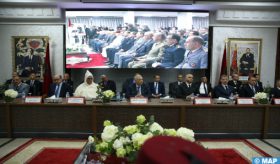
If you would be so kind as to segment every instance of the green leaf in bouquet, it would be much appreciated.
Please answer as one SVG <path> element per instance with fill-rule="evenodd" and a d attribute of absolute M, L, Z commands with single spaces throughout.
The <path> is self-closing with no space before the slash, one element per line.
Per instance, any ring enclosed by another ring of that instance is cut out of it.
<path fill-rule="evenodd" d="M 150 125 L 154 123 L 155 122 L 155 118 L 154 115 L 151 115 L 149 121 L 149 123 Z"/>
<path fill-rule="evenodd" d="M 137 153 L 139 152 L 135 151 L 131 151 L 128 155 L 127 161 L 128 160 L 130 162 L 135 162 L 137 157 Z"/>

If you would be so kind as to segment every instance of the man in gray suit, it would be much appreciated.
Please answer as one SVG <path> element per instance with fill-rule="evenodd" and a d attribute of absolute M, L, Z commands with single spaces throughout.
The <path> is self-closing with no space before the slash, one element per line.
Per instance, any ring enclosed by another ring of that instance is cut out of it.
<path fill-rule="evenodd" d="M 208 64 L 208 56 L 206 52 L 204 50 L 202 46 L 204 44 L 204 40 L 199 36 L 191 36 L 186 40 L 185 45 L 186 49 L 187 49 L 184 56 L 184 60 L 178 65 L 174 68 L 181 68 L 198 69 L 203 69 L 207 68 Z"/>
<path fill-rule="evenodd" d="M 128 64 L 128 68 L 145 68 L 149 67 L 153 63 L 160 60 L 163 54 L 163 49 L 165 37 L 166 36 L 162 33 L 156 33 L 154 36 L 155 43 L 154 43 L 152 48 L 149 52 L 149 53 L 141 57 L 136 58 L 136 59 Z"/>
<path fill-rule="evenodd" d="M 18 94 L 17 98 L 21 98 L 27 95 L 29 91 L 29 85 L 25 83 L 22 83 L 21 78 L 19 76 L 15 76 L 14 78 L 14 82 L 9 86 L 9 89 L 13 89 L 18 92 Z"/>

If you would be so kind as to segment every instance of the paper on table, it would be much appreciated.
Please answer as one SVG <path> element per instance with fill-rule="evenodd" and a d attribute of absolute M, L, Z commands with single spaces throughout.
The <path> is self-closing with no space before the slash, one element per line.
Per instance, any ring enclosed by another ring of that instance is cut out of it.
<path fill-rule="evenodd" d="M 218 100 L 229 100 L 223 97 L 219 97 Z"/>
<path fill-rule="evenodd" d="M 54 95 L 48 98 L 49 99 L 56 99 L 56 96 Z"/>

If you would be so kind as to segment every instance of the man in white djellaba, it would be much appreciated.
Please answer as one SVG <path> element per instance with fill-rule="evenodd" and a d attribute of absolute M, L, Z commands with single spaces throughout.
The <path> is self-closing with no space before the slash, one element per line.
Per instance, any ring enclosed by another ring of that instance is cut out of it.
<path fill-rule="evenodd" d="M 97 87 L 98 85 L 92 81 L 94 80 L 92 73 L 87 70 L 85 74 L 84 83 L 80 84 L 76 89 L 74 93 L 74 96 L 83 97 L 85 97 L 86 100 L 89 100 L 97 97 L 98 93 L 97 95 Z"/>

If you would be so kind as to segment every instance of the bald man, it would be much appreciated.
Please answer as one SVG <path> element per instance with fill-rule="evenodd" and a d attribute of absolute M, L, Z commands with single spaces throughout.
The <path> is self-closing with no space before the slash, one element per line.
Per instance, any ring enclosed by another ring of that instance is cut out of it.
<path fill-rule="evenodd" d="M 126 94 L 126 98 L 137 97 L 144 97 L 149 98 L 150 96 L 150 91 L 148 86 L 144 83 L 143 78 L 140 74 L 138 74 L 134 76 L 134 79 L 135 83 L 131 84 L 128 88 Z"/>
<path fill-rule="evenodd" d="M 25 83 L 24 84 L 19 76 L 15 76 L 14 75 L 12 84 L 9 85 L 9 89 L 13 89 L 18 92 L 18 94 L 17 98 L 21 98 L 27 95 L 29 91 L 29 85 Z"/>
<path fill-rule="evenodd" d="M 185 77 L 185 82 L 184 82 L 179 86 L 180 94 L 179 92 L 179 97 L 183 98 L 187 98 L 186 97 L 191 95 L 195 93 L 196 87 L 193 83 L 193 78 L 195 77 L 191 74 L 187 74 Z"/>

